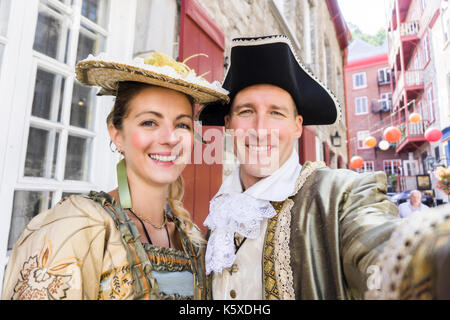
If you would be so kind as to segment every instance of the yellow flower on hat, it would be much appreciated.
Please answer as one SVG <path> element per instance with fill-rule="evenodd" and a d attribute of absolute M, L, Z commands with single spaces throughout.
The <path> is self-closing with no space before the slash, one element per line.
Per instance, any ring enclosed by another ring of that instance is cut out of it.
<path fill-rule="evenodd" d="M 171 57 L 162 53 L 157 52 L 153 52 L 150 56 L 144 59 L 144 63 L 150 65 L 161 67 L 167 66 L 171 67 L 180 74 L 184 76 L 187 76 L 190 72 L 194 72 L 188 66 L 183 63 L 179 62 L 178 62 Z"/>

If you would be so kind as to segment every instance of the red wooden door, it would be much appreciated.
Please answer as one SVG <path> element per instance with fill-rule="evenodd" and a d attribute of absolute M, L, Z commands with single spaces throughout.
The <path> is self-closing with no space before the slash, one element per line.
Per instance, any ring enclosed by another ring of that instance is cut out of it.
<path fill-rule="evenodd" d="M 311 126 L 306 126 L 308 127 L 303 127 L 303 132 L 301 137 L 299 140 L 299 154 L 300 164 L 304 164 L 307 161 L 316 161 L 316 147 L 315 143 L 316 131 L 315 127 Z"/>
<path fill-rule="evenodd" d="M 194 0 L 182 0 L 180 14 L 180 45 L 179 60 L 183 61 L 190 56 L 201 53 L 208 55 L 208 57 L 198 56 L 191 59 L 186 63 L 189 67 L 194 69 L 198 75 L 207 74 L 203 77 L 209 81 L 217 80 L 222 82 L 224 75 L 224 58 L 225 38 L 223 33 L 217 26 L 214 21 L 200 4 Z M 209 211 L 209 200 L 217 193 L 222 181 L 222 164 L 216 164 L 209 165 L 203 163 L 201 164 L 191 164 L 187 166 L 183 173 L 183 177 L 185 182 L 185 192 L 183 202 L 186 208 L 190 212 L 194 222 L 204 231 L 207 229 L 202 225 Z M 210 127 L 203 127 L 203 133 Z M 197 106 L 195 111 L 198 112 L 199 107 Z M 222 130 L 221 126 L 216 128 Z M 204 150 L 205 146 L 200 146 Z M 200 131 L 199 134 L 204 135 Z"/>

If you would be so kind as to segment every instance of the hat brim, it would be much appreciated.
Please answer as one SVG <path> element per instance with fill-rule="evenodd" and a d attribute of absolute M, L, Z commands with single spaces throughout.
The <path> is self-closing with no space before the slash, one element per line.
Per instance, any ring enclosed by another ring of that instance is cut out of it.
<path fill-rule="evenodd" d="M 229 97 L 225 94 L 201 85 L 181 79 L 174 78 L 165 74 L 144 69 L 134 66 L 120 63 L 94 60 L 84 60 L 79 62 L 76 67 L 76 75 L 79 82 L 88 86 L 97 86 L 102 88 L 101 93 L 104 95 L 116 95 L 119 82 L 131 81 L 140 82 L 167 88 L 181 92 L 193 98 L 196 104 L 206 104 L 220 101 L 223 103 L 229 103 Z"/>
<path fill-rule="evenodd" d="M 231 102 L 241 90 L 250 86 L 260 84 L 270 84 L 281 88 L 290 93 L 296 105 L 298 113 L 302 116 L 304 125 L 327 125 L 336 123 L 339 119 L 341 113 L 339 103 L 330 90 L 323 85 L 310 71 L 301 64 L 295 55 L 288 38 L 283 36 L 271 36 L 262 38 L 253 38 L 235 39 L 231 51 L 231 62 L 223 84 L 224 88 L 230 92 Z M 231 103 L 226 104 L 220 103 L 207 104 L 198 114 L 197 118 L 204 125 L 224 126 L 224 116 L 229 113 Z"/>

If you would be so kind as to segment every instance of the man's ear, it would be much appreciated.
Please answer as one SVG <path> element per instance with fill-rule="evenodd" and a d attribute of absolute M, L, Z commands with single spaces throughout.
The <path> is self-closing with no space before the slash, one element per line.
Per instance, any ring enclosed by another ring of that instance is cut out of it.
<path fill-rule="evenodd" d="M 295 118 L 296 133 L 295 135 L 298 140 L 301 137 L 303 129 L 303 117 L 301 115 L 297 115 Z"/>
<path fill-rule="evenodd" d="M 109 124 L 108 127 L 109 135 L 112 142 L 113 142 L 117 149 L 120 153 L 123 152 L 122 147 L 122 140 L 121 131 L 116 128 L 113 124 Z"/>

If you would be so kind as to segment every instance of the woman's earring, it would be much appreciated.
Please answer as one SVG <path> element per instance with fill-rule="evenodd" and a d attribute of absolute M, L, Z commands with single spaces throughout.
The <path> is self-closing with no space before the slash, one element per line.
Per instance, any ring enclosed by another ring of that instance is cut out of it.
<path fill-rule="evenodd" d="M 111 140 L 109 146 L 111 151 L 114 153 L 118 152 L 118 150 L 116 146 L 114 144 L 114 149 L 113 147 L 113 143 Z"/>

